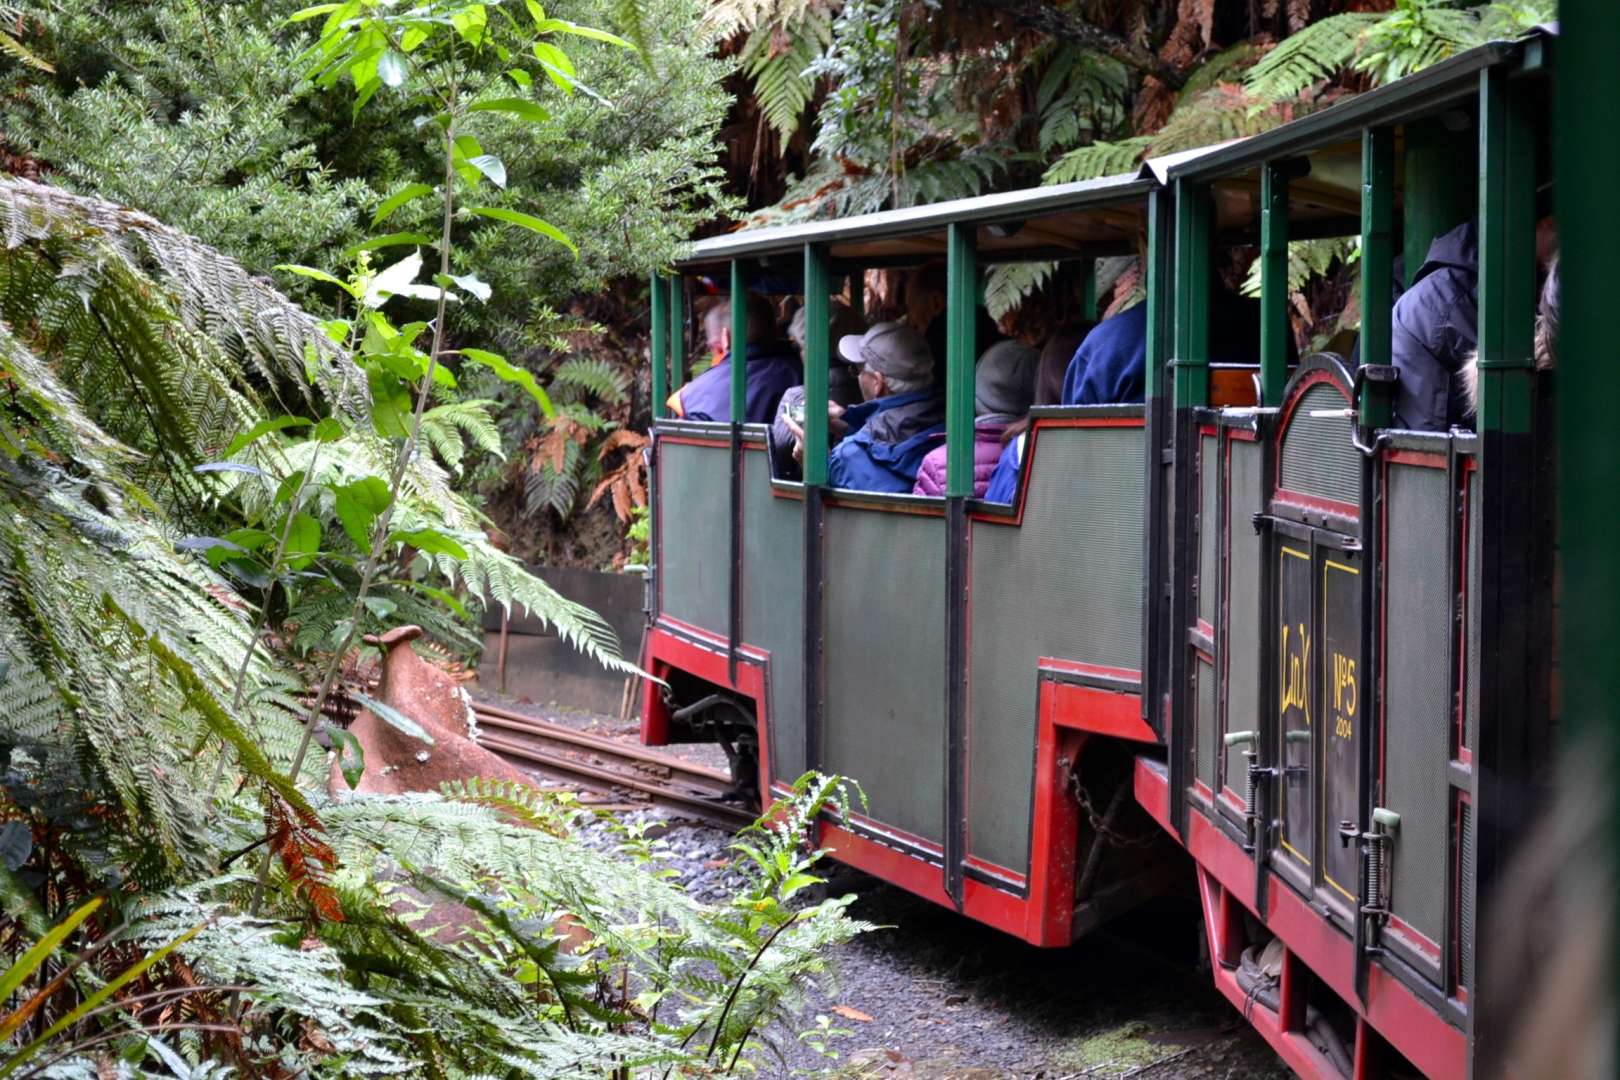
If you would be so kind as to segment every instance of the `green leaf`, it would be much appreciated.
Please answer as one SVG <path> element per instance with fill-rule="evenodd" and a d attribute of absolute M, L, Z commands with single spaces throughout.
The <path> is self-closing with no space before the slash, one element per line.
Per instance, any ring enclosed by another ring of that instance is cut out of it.
<path fill-rule="evenodd" d="M 468 164 L 475 168 L 497 186 L 505 189 L 507 182 L 507 174 L 505 165 L 497 156 L 489 154 L 480 154 L 467 159 Z"/>
<path fill-rule="evenodd" d="M 367 476 L 344 486 L 341 490 L 346 491 L 363 506 L 374 514 L 381 514 L 393 501 L 392 494 L 386 482 L 377 476 Z"/>
<path fill-rule="evenodd" d="M 435 739 L 419 724 L 391 706 L 356 691 L 351 691 L 351 696 L 380 719 L 407 735 L 419 739 L 429 745 L 434 745 Z"/>
<path fill-rule="evenodd" d="M 464 40 L 477 47 L 482 41 L 487 22 L 487 11 L 484 4 L 470 4 L 451 15 L 451 24 Z"/>
<path fill-rule="evenodd" d="M 378 515 L 384 511 L 392 500 L 386 483 L 377 477 L 369 476 L 336 489 L 335 512 L 349 537 L 360 551 L 369 551 L 371 546 L 371 528 Z"/>
<path fill-rule="evenodd" d="M 607 43 L 634 51 L 635 47 L 632 43 L 609 32 L 562 19 L 551 18 L 537 21 L 537 32 L 549 34 L 554 33 L 567 34 Z"/>
<path fill-rule="evenodd" d="M 573 64 L 566 54 L 555 46 L 543 41 L 536 41 L 533 46 L 533 52 L 553 83 L 566 93 L 571 94 L 578 85 Z"/>
<path fill-rule="evenodd" d="M 463 275 L 448 275 L 448 280 L 482 302 L 487 302 L 492 294 L 492 287 L 480 279 L 474 274 L 470 273 Z"/>
<path fill-rule="evenodd" d="M 524 213 L 503 208 L 474 206 L 468 208 L 469 212 L 479 216 L 520 226 L 547 237 L 567 247 L 578 258 L 578 248 L 566 234 L 556 227 L 538 217 Z"/>
<path fill-rule="evenodd" d="M 293 416 L 280 416 L 259 421 L 246 431 L 239 434 L 233 439 L 224 452 L 223 456 L 229 458 L 269 433 L 297 426 L 309 426 L 312 422 L 305 418 Z"/>
<path fill-rule="evenodd" d="M 407 67 L 403 56 L 392 50 L 388 50 L 383 53 L 378 62 L 377 71 L 378 76 L 384 84 L 390 87 L 398 87 L 404 82 L 407 75 Z"/>
<path fill-rule="evenodd" d="M 392 246 L 411 245 L 432 245 L 437 242 L 435 238 L 421 232 L 397 232 L 366 239 L 344 250 L 343 257 L 349 259 L 362 252 L 376 250 Z"/>
<path fill-rule="evenodd" d="M 281 481 L 276 491 L 272 505 L 279 505 L 284 502 L 290 501 L 298 491 L 304 480 L 306 470 L 296 470 Z"/>
<path fill-rule="evenodd" d="M 307 513 L 297 512 L 293 517 L 287 536 L 284 558 L 287 569 L 302 570 L 312 562 L 319 551 L 322 535 L 321 526 L 316 519 Z"/>
<path fill-rule="evenodd" d="M 408 202 L 432 193 L 434 189 L 430 185 L 422 183 L 413 183 L 407 185 L 399 191 L 385 199 L 378 207 L 372 220 L 373 228 L 378 225 L 396 210 Z"/>
<path fill-rule="evenodd" d="M 97 896 L 81 905 L 25 952 L 0 978 L 0 1002 L 6 1001 L 49 957 L 68 936 L 104 903 L 105 897 Z"/>
<path fill-rule="evenodd" d="M 322 282 L 335 285 L 352 295 L 358 297 L 359 294 L 355 287 L 331 274 L 316 268 L 295 264 L 276 264 L 274 269 L 283 271 Z"/>
<path fill-rule="evenodd" d="M 546 392 L 538 386 L 532 374 L 526 370 L 513 365 L 498 354 L 477 348 L 463 348 L 459 353 L 466 359 L 491 369 L 502 381 L 518 385 L 530 394 L 547 417 L 555 417 L 555 410 Z"/>
<path fill-rule="evenodd" d="M 344 5 L 337 3 L 323 3 L 301 9 L 291 15 L 284 21 L 288 24 L 293 24 L 309 20 L 335 11 Z"/>
<path fill-rule="evenodd" d="M 358 738 L 346 729 L 334 727 L 329 727 L 326 732 L 337 754 L 337 763 L 341 774 L 351 790 L 355 789 L 363 776 L 365 764 L 363 747 Z"/>
<path fill-rule="evenodd" d="M 464 619 L 468 617 L 468 611 L 465 605 L 456 597 L 446 590 L 413 582 L 405 582 L 410 588 L 443 604 L 459 617 Z"/>
<path fill-rule="evenodd" d="M 411 531 L 394 531 L 389 537 L 389 542 L 401 542 L 427 554 L 438 554 L 447 555 L 458 560 L 468 559 L 468 554 L 462 545 L 450 537 L 432 528 L 425 528 Z"/>
<path fill-rule="evenodd" d="M 329 417 L 323 419 L 316 424 L 312 432 L 312 436 L 322 443 L 329 443 L 341 439 L 344 435 L 344 430 L 340 422 L 333 418 Z"/>
<path fill-rule="evenodd" d="M 524 89 L 528 89 L 532 88 L 533 82 L 533 78 L 531 74 L 523 69 L 515 68 L 507 70 L 505 74 L 516 84 Z M 479 106 L 473 106 L 475 110 Z"/>
<path fill-rule="evenodd" d="M 270 533 L 264 530 L 255 528 L 241 528 L 226 534 L 222 539 L 245 551 L 251 551 L 269 544 L 274 538 Z"/>
<path fill-rule="evenodd" d="M 538 123 L 547 121 L 550 117 L 549 112 L 541 106 L 526 99 L 514 97 L 507 97 L 477 103 L 470 107 L 469 112 L 499 112 L 509 114 L 525 120 Z M 515 69 L 506 73 L 517 81 L 520 74 L 525 81 L 519 84 L 527 86 L 533 83 L 527 72 Z"/>

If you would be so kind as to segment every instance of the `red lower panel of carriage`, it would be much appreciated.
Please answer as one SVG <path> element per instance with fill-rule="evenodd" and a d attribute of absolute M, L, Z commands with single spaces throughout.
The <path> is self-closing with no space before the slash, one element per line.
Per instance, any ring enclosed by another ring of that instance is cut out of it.
<path fill-rule="evenodd" d="M 1339 997 L 1356 1015 L 1355 1045 L 1347 1050 L 1355 1079 L 1384 1075 L 1378 1053 L 1386 1043 L 1429 1078 L 1461 1078 L 1467 1076 L 1467 1038 L 1393 976 L 1376 965 L 1369 970 L 1367 1000 L 1360 1004 L 1355 988 L 1354 944 L 1330 925 L 1280 879 L 1272 878 L 1263 917 L 1255 905 L 1256 870 L 1252 857 L 1194 809 L 1188 813 L 1188 835 L 1181 839 L 1195 861 L 1216 985 L 1292 1068 L 1306 1077 L 1339 1078 L 1345 1072 L 1315 1046 L 1305 1033 L 1305 988 L 1312 978 Z M 1257 917 L 1285 945 L 1278 1010 L 1252 1002 L 1237 980 L 1236 967 L 1243 948 L 1243 913 Z M 1136 799 L 1167 831 L 1171 831 L 1168 776 L 1161 764 L 1138 758 L 1136 773 Z"/>

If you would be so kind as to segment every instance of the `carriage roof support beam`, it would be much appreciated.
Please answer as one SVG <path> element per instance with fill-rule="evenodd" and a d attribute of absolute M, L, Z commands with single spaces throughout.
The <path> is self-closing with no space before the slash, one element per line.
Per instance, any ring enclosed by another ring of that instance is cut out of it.
<path fill-rule="evenodd" d="M 1271 408 L 1280 405 L 1287 376 L 1287 347 L 1290 330 L 1288 315 L 1288 253 L 1289 233 L 1288 206 L 1289 172 L 1280 162 L 1267 162 L 1261 168 L 1261 310 L 1260 343 L 1261 387 L 1260 404 Z"/>
<path fill-rule="evenodd" d="M 1361 363 L 1366 367 L 1390 365 L 1392 352 L 1391 344 L 1394 242 L 1393 235 L 1395 162 L 1394 131 L 1389 127 L 1365 129 L 1362 141 L 1362 167 L 1361 286 L 1362 300 Z M 1388 427 L 1392 420 L 1390 383 L 1367 383 L 1359 404 L 1361 425 L 1370 429 Z"/>
<path fill-rule="evenodd" d="M 803 479 L 807 486 L 826 485 L 828 468 L 828 380 L 830 357 L 830 285 L 829 261 L 825 247 L 808 243 L 804 249 L 805 350 L 803 360 L 805 400 Z"/>
<path fill-rule="evenodd" d="M 953 223 L 948 227 L 947 256 L 947 354 L 946 360 L 947 497 L 965 498 L 973 496 L 974 377 L 976 310 L 978 299 L 978 274 L 975 226 L 968 223 Z"/>
<path fill-rule="evenodd" d="M 667 295 L 665 277 L 656 271 L 650 278 L 650 303 L 651 399 L 651 415 L 655 421 L 666 416 L 666 400 L 668 393 L 666 373 L 666 343 L 670 322 L 666 301 Z"/>
<path fill-rule="evenodd" d="M 668 387 L 671 393 L 680 388 L 684 381 L 686 329 L 686 314 L 684 308 L 684 279 L 679 273 L 668 277 L 668 298 L 666 322 L 668 327 L 668 350 L 669 364 Z"/>
<path fill-rule="evenodd" d="M 732 260 L 730 267 L 731 344 L 730 393 L 730 415 L 733 423 L 742 423 L 746 410 L 747 324 L 747 271 L 742 260 Z"/>
<path fill-rule="evenodd" d="M 1210 346 L 1209 333 L 1210 280 L 1213 260 L 1213 203 L 1208 186 L 1179 179 L 1176 184 L 1175 266 L 1174 271 L 1175 335 L 1173 360 L 1175 405 L 1178 409 L 1204 406 L 1208 403 Z"/>

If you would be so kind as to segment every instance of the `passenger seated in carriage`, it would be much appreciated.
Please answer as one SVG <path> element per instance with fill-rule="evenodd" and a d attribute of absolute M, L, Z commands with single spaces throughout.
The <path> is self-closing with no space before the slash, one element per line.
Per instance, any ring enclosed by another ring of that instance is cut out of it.
<path fill-rule="evenodd" d="M 785 390 L 802 383 L 802 367 L 790 345 L 778 339 L 775 312 L 765 297 L 750 293 L 747 298 L 746 389 L 744 423 L 766 423 L 772 420 Z M 730 402 L 732 347 L 729 303 L 722 303 L 710 310 L 705 319 L 712 348 L 720 347 L 724 352 L 713 366 L 670 396 L 668 404 L 676 417 L 688 420 L 731 422 Z"/>
<path fill-rule="evenodd" d="M 1139 302 L 1098 324 L 1086 337 L 1073 356 L 1064 379 L 1062 404 L 1068 405 L 1132 404 L 1144 401 L 1147 333 L 1147 303 Z M 1210 363 L 1255 364 L 1260 354 L 1260 302 L 1240 296 L 1238 290 L 1254 254 L 1253 249 L 1231 248 L 1209 302 L 1209 358 Z"/>
<path fill-rule="evenodd" d="M 1033 398 L 1036 370 L 1040 355 L 1033 349 L 1015 340 L 1004 340 L 993 345 L 981 355 L 975 367 L 975 418 L 973 450 L 973 495 L 983 498 L 1002 451 L 1006 433 L 1011 425 L 1026 416 Z M 931 449 L 922 460 L 912 492 L 917 495 L 942 496 L 946 494 L 947 468 L 947 449 L 942 445 Z"/>
<path fill-rule="evenodd" d="M 1042 350 L 1037 364 L 1034 382 L 1033 405 L 1054 405 L 1060 403 L 1065 372 L 1071 358 L 1086 334 L 1095 324 L 1089 323 L 1054 333 Z M 1005 429 L 1002 436 L 1003 445 L 986 488 L 980 497 L 991 502 L 1012 503 L 1016 494 L 1026 436 L 1031 420 L 1026 410 L 1025 415 Z"/>
<path fill-rule="evenodd" d="M 863 334 L 841 337 L 837 350 L 846 361 L 859 365 L 858 379 L 864 402 L 847 409 L 829 403 L 829 438 L 838 440 L 829 455 L 828 484 L 836 488 L 891 493 L 911 493 L 922 458 L 945 438 L 945 404 L 934 385 L 934 360 L 922 335 L 904 322 L 880 322 Z M 795 441 L 792 455 L 803 460 L 803 427 L 788 419 Z"/>
<path fill-rule="evenodd" d="M 1445 431 L 1455 424 L 1467 424 L 1473 420 L 1474 407 L 1469 398 L 1465 371 L 1477 349 L 1479 255 L 1477 226 L 1471 220 L 1434 239 L 1410 286 L 1394 304 L 1391 328 L 1391 362 L 1399 372 L 1394 401 L 1395 426 L 1420 431 Z M 1556 233 L 1550 211 L 1550 188 L 1544 186 L 1540 194 L 1543 212 L 1536 231 L 1536 256 L 1539 266 L 1546 268 L 1556 252 Z"/>
<path fill-rule="evenodd" d="M 859 404 L 862 398 L 855 368 L 838 353 L 836 346 L 843 336 L 859 336 L 866 330 L 861 320 L 847 304 L 840 300 L 832 300 L 829 339 L 834 347 L 828 350 L 828 402 L 844 408 Z M 783 395 L 774 417 L 768 439 L 773 475 L 782 479 L 798 479 L 802 472 L 794 456 L 795 424 L 801 432 L 806 389 L 800 385 L 788 389 Z M 802 306 L 794 313 L 787 334 L 804 358 L 806 348 L 806 308 Z"/>

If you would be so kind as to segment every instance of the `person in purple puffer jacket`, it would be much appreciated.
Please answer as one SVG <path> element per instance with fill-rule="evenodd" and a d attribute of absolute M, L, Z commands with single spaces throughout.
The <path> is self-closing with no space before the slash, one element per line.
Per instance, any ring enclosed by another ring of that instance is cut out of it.
<path fill-rule="evenodd" d="M 1013 340 L 1004 340 L 993 345 L 981 355 L 975 369 L 974 496 L 983 498 L 1002 451 L 1003 435 L 1009 425 L 1028 413 L 1033 399 L 1036 368 L 1039 357 L 1037 351 Z M 917 495 L 940 496 L 946 493 L 947 455 L 946 446 L 938 446 L 923 458 L 912 493 Z"/>

